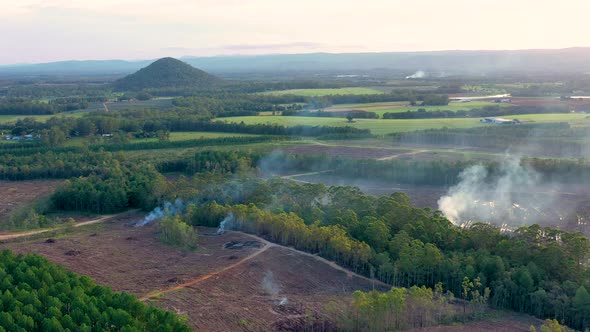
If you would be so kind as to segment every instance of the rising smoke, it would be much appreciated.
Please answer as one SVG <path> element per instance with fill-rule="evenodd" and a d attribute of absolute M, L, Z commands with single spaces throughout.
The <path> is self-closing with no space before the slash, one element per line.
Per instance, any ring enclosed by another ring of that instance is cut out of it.
<path fill-rule="evenodd" d="M 163 207 L 157 207 L 153 210 L 142 220 L 136 223 L 134 227 L 142 227 L 147 225 L 156 220 L 164 217 L 170 215 L 174 215 L 182 213 L 186 210 L 186 205 L 184 201 L 180 199 L 176 199 L 175 203 L 169 202 L 165 202 Z"/>
<path fill-rule="evenodd" d="M 279 297 L 280 290 L 280 286 L 276 282 L 272 271 L 268 270 L 265 274 L 263 279 L 261 283 L 261 286 L 265 292 L 271 296 L 273 300 L 277 301 L 279 305 L 284 305 L 288 304 L 288 297 Z"/>
<path fill-rule="evenodd" d="M 424 78 L 426 77 L 426 73 L 424 71 L 420 70 L 409 76 L 406 76 L 406 79 L 417 79 Z"/>
<path fill-rule="evenodd" d="M 472 166 L 464 170 L 460 175 L 460 183 L 450 188 L 447 194 L 439 199 L 438 204 L 439 208 L 449 220 L 458 225 L 468 225 L 472 222 L 488 222 L 506 227 L 517 226 L 536 222 L 540 219 L 549 217 L 545 211 L 557 202 L 554 188 L 542 182 L 539 173 L 527 166 L 523 166 L 518 158 L 510 157 L 502 161 L 497 174 L 490 174 L 487 168 L 481 165 Z"/>
<path fill-rule="evenodd" d="M 235 219 L 234 214 L 230 212 L 221 222 L 217 231 L 216 234 L 220 235 L 225 233 L 225 231 L 231 229 L 234 225 Z"/>

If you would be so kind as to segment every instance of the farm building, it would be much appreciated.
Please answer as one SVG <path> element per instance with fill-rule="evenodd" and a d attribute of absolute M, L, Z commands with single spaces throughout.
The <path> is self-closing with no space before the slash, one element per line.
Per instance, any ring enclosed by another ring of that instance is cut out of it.
<path fill-rule="evenodd" d="M 487 117 L 479 120 L 483 123 L 497 124 L 501 125 L 506 124 L 516 124 L 520 123 L 518 120 L 508 119 L 492 117 Z"/>

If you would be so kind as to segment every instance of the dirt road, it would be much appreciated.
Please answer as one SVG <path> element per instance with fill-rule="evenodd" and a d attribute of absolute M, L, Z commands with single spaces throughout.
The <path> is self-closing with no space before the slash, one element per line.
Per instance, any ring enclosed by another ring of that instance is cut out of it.
<path fill-rule="evenodd" d="M 333 262 L 316 255 L 305 252 L 289 247 L 280 245 L 266 240 L 255 235 L 237 231 L 229 231 L 231 232 L 238 233 L 252 238 L 264 244 L 264 246 L 259 250 L 245 257 L 239 261 L 214 272 L 202 276 L 198 278 L 182 284 L 166 289 L 152 292 L 140 298 L 141 301 L 143 301 L 158 297 L 167 293 L 183 289 L 198 284 L 215 276 L 217 276 L 229 270 L 233 269 L 254 258 L 271 248 L 275 247 L 289 250 L 298 254 L 307 256 L 324 263 L 335 269 L 346 273 L 349 278 L 355 277 L 386 287 L 391 287 L 391 286 L 383 282 L 360 275 L 344 268 Z"/>
<path fill-rule="evenodd" d="M 0 234 L 0 241 L 7 240 L 15 239 L 28 236 L 39 234 L 66 228 L 66 226 L 61 226 L 59 227 L 55 227 L 53 228 L 36 230 L 5 234 Z M 111 215 L 104 216 L 99 218 L 95 219 L 74 224 L 73 227 L 80 227 L 93 224 L 104 222 L 104 221 L 123 216 L 130 213 L 138 211 L 136 210 L 127 211 L 122 213 Z"/>
<path fill-rule="evenodd" d="M 382 161 L 390 160 L 399 158 L 400 157 L 418 154 L 421 153 L 428 152 L 425 150 L 414 150 L 416 151 L 412 151 L 405 153 L 397 154 L 390 156 L 379 158 L 377 158 L 377 160 Z"/>

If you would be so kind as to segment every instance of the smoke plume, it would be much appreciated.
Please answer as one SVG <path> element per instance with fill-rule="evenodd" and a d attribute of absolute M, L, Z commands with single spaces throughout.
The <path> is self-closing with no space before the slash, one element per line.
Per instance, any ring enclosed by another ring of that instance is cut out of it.
<path fill-rule="evenodd" d="M 426 77 L 426 73 L 424 71 L 420 70 L 409 76 L 406 76 L 406 79 L 418 79 Z"/>
<path fill-rule="evenodd" d="M 183 200 L 177 199 L 174 203 L 170 202 L 166 202 L 163 207 L 157 207 L 153 210 L 142 220 L 136 223 L 134 227 L 142 227 L 149 224 L 155 220 L 162 218 L 169 215 L 175 215 L 181 213 L 185 210 L 186 206 Z"/>
<path fill-rule="evenodd" d="M 279 297 L 280 289 L 279 285 L 275 281 L 274 275 L 273 275 L 272 271 L 268 270 L 265 274 L 261 284 L 261 286 L 267 294 L 268 293 L 274 299 L 278 302 L 279 305 L 285 305 L 289 303 L 287 297 Z"/>
<path fill-rule="evenodd" d="M 233 213 L 230 212 L 221 222 L 217 231 L 216 234 L 220 235 L 225 233 L 225 231 L 231 229 L 233 226 L 235 219 Z"/>
<path fill-rule="evenodd" d="M 497 174 L 491 174 L 484 166 L 478 165 L 472 166 L 464 170 L 460 175 L 460 182 L 455 186 L 450 188 L 447 194 L 439 199 L 438 204 L 439 208 L 449 220 L 458 225 L 467 225 L 472 222 L 488 222 L 504 226 L 515 226 L 535 222 L 540 218 L 547 217 L 545 212 L 554 202 L 555 198 L 554 191 L 548 190 L 548 185 L 541 183 L 540 175 L 530 167 L 521 165 L 520 160 L 515 158 L 507 158 L 501 164 Z"/>

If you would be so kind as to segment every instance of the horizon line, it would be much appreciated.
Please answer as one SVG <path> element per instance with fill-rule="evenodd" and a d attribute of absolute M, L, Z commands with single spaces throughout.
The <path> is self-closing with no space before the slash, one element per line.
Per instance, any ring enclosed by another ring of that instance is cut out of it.
<path fill-rule="evenodd" d="M 569 46 L 571 47 L 553 48 L 536 48 L 514 49 L 448 49 L 412 51 L 377 51 L 355 52 L 329 52 L 317 51 L 313 52 L 275 53 L 247 54 L 238 53 L 230 54 L 202 55 L 183 55 L 178 57 L 168 56 L 164 56 L 153 58 L 136 58 L 130 59 L 116 58 L 94 59 L 69 59 L 40 62 L 30 62 L 14 63 L 0 64 L 0 67 L 12 67 L 25 66 L 40 65 L 64 62 L 90 62 L 113 61 L 133 62 L 150 61 L 169 57 L 178 59 L 191 58 L 210 58 L 233 57 L 260 57 L 269 56 L 292 55 L 302 55 L 325 54 L 333 55 L 354 54 L 384 54 L 395 53 L 399 54 L 418 53 L 461 52 L 505 52 L 528 51 L 553 51 L 577 49 L 590 49 L 590 46 Z"/>

